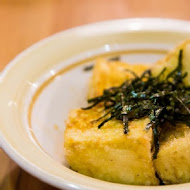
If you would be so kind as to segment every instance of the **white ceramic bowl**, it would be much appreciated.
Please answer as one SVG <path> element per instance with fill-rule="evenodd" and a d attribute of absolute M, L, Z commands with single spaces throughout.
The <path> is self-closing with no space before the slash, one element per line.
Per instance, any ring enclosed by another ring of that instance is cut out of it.
<path fill-rule="evenodd" d="M 121 59 L 126 60 L 132 63 L 139 62 L 152 63 L 164 56 L 168 49 L 173 47 L 180 42 L 190 37 L 190 23 L 186 21 L 163 19 L 124 19 L 93 24 L 79 27 L 59 33 L 40 42 L 29 48 L 15 58 L 4 70 L 0 78 L 0 145 L 12 159 L 24 169 L 33 175 L 50 184 L 62 189 L 74 189 L 89 190 L 102 189 L 123 190 L 134 189 L 138 190 L 147 189 L 190 189 L 190 183 L 177 185 L 151 187 L 124 185 L 107 182 L 85 176 L 70 170 L 64 158 L 63 145 L 63 134 L 65 126 L 64 121 L 67 117 L 68 111 L 73 108 L 85 106 L 86 102 L 86 95 L 88 79 L 92 73 L 83 71 L 84 66 L 92 64 L 97 56 L 111 57 L 120 55 Z"/>

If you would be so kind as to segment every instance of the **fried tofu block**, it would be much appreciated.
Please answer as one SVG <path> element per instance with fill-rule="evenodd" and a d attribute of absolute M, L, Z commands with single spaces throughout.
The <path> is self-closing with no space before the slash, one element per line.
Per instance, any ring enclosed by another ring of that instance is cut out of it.
<path fill-rule="evenodd" d="M 190 129 L 186 125 L 178 124 L 176 127 L 167 125 L 164 128 L 168 129 L 161 133 L 163 134 L 160 140 L 160 148 L 157 159 L 154 162 L 156 170 L 158 174 L 165 184 L 172 184 L 189 182 L 190 180 Z M 180 48 L 183 50 L 183 58 L 182 63 L 183 67 L 183 71 L 189 73 L 185 80 L 186 84 L 190 85 L 190 40 L 186 40 L 183 44 L 180 45 L 170 53 L 162 60 L 157 63 L 153 68 L 153 72 L 156 76 L 165 66 L 167 68 L 166 73 L 168 73 L 176 67 L 178 63 L 178 57 Z"/>
<path fill-rule="evenodd" d="M 182 68 L 184 72 L 188 72 L 189 73 L 187 77 L 185 79 L 185 83 L 189 85 L 190 85 L 190 39 L 188 40 L 187 40 L 178 46 L 170 52 L 167 54 L 165 58 L 160 60 L 155 64 L 152 67 L 152 72 L 155 76 L 159 74 L 163 69 L 164 68 L 166 68 L 166 71 L 164 72 L 163 79 L 167 76 L 167 74 L 171 72 L 171 71 L 175 69 L 178 64 L 178 58 L 180 50 L 183 50 L 183 58 L 182 63 L 183 67 Z"/>
<path fill-rule="evenodd" d="M 70 166 L 74 170 L 85 175 L 104 180 L 118 183 L 142 185 L 158 185 L 159 182 L 155 176 L 155 171 L 153 166 L 151 150 L 152 134 L 152 130 L 146 131 L 145 128 L 149 121 L 149 119 L 142 119 L 130 122 L 129 127 L 130 131 L 127 135 L 123 133 L 123 124 L 117 120 L 112 120 L 108 122 L 100 129 L 97 128 L 99 122 L 94 121 L 103 114 L 102 107 L 97 107 L 89 110 L 83 110 L 79 109 L 71 111 L 69 118 L 67 121 L 67 127 L 64 136 L 64 141 L 65 155 Z"/>
<path fill-rule="evenodd" d="M 145 130 L 146 125 L 149 123 L 149 119 L 136 120 L 129 123 L 129 128 L 130 132 L 127 135 L 123 133 L 123 123 L 117 120 L 112 120 L 108 122 L 100 129 L 97 127 L 99 123 L 94 121 L 104 114 L 103 108 L 99 106 L 89 110 L 83 110 L 79 109 L 71 111 L 68 119 L 66 123 L 66 128 L 64 136 L 64 143 L 65 155 L 70 166 L 74 170 L 78 172 L 95 178 L 118 183 L 142 185 L 158 185 L 159 181 L 155 176 L 155 171 L 153 165 L 151 149 L 152 145 L 152 128 L 148 131 Z M 139 75 L 145 70 L 147 69 L 147 66 L 139 65 L 130 65 L 119 62 L 107 62 L 104 60 L 99 60 L 95 66 L 90 84 L 89 97 L 101 95 L 104 89 L 121 84 L 125 80 L 130 78 L 134 75 L 127 71 L 129 69 L 134 71 Z"/>
<path fill-rule="evenodd" d="M 129 79 L 133 77 L 133 74 L 129 71 L 134 71 L 139 77 L 142 73 L 142 72 L 148 69 L 148 67 L 147 65 L 137 64 L 129 64 L 117 61 L 110 61 L 110 62 L 104 59 L 98 59 L 94 68 L 92 77 L 90 81 L 89 88 L 88 97 L 90 98 L 102 95 L 104 89 L 106 89 L 115 86 L 121 85 L 124 81 Z"/>
<path fill-rule="evenodd" d="M 161 138 L 160 149 L 157 158 L 154 162 L 156 170 L 158 174 L 165 184 L 173 184 L 189 182 L 190 180 L 190 129 L 186 125 L 178 124 L 176 127 L 172 126 L 166 126 L 164 127 L 168 129 L 162 134 L 164 134 Z"/>

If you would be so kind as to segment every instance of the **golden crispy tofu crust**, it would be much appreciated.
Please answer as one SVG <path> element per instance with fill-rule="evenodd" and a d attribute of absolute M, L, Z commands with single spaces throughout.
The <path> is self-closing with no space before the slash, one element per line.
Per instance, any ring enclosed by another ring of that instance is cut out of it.
<path fill-rule="evenodd" d="M 149 121 L 149 119 L 143 119 L 130 122 L 129 127 L 130 131 L 127 135 L 123 133 L 123 123 L 116 120 L 112 120 L 108 122 L 100 129 L 96 128 L 99 123 L 94 121 L 103 114 L 102 107 L 97 107 L 90 110 L 80 110 L 82 109 L 73 110 L 69 115 L 69 119 L 67 122 L 67 128 L 64 135 L 65 143 L 65 154 L 68 162 L 72 169 L 86 175 L 104 180 L 118 183 L 142 185 L 158 185 L 158 180 L 156 179 L 152 159 L 151 148 L 152 134 L 152 130 L 146 131 L 145 128 Z"/>
<path fill-rule="evenodd" d="M 133 74 L 128 71 L 135 71 L 135 73 L 139 76 L 141 75 L 143 71 L 144 71 L 149 68 L 148 67 L 147 65 L 137 64 L 130 64 L 118 61 L 109 61 L 100 58 L 100 59 L 97 60 L 95 67 L 94 67 L 92 76 L 90 80 L 88 95 L 89 98 L 100 96 L 103 92 L 104 89 L 107 89 L 111 87 L 121 85 L 124 81 L 129 79 L 133 77 Z"/>
<path fill-rule="evenodd" d="M 168 125 L 164 127 L 166 128 L 166 129 L 161 137 L 160 149 L 157 158 L 154 162 L 154 163 L 156 170 L 161 178 L 165 184 L 170 184 L 185 183 L 190 181 L 190 130 L 188 126 L 180 124 L 179 123 L 176 127 Z"/>
<path fill-rule="evenodd" d="M 178 58 L 180 49 L 181 50 L 183 50 L 183 61 L 182 59 L 183 68 L 182 68 L 185 73 L 186 71 L 189 73 L 190 73 L 190 39 L 185 41 L 179 45 L 167 54 L 164 58 L 160 60 L 155 64 L 151 67 L 153 75 L 157 75 L 164 69 L 162 68 L 166 68 L 166 70 L 164 73 L 163 78 L 165 78 L 169 72 L 170 72 L 175 69 L 178 64 Z M 185 79 L 186 84 L 190 85 L 190 74 L 188 74 L 188 75 Z"/>

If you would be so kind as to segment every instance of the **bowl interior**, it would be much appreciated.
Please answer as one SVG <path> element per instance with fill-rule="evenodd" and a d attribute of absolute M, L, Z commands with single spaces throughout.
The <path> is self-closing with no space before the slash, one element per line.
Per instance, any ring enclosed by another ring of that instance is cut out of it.
<path fill-rule="evenodd" d="M 87 105 L 87 101 L 88 82 L 93 70 L 88 71 L 84 71 L 84 68 L 95 64 L 96 60 L 100 57 L 104 57 L 106 59 L 118 58 L 122 61 L 134 64 L 139 63 L 152 64 L 164 56 L 170 45 L 162 44 L 163 45 L 153 44 L 132 44 L 123 45 L 117 44 L 113 45 L 106 45 L 100 49 L 78 55 L 72 58 L 72 60 L 66 60 L 50 70 L 42 76 L 36 82 L 31 84 L 31 90 L 29 94 L 30 99 L 28 99 L 26 111 L 29 114 L 24 114 L 23 116 L 27 122 L 25 126 L 30 127 L 28 128 L 30 138 L 37 143 L 42 150 L 43 150 L 56 161 L 66 166 L 67 164 L 64 155 L 64 150 L 63 146 L 64 136 L 65 122 L 68 116 L 69 111 L 73 109 L 84 107 Z M 88 58 L 90 54 L 92 56 Z"/>

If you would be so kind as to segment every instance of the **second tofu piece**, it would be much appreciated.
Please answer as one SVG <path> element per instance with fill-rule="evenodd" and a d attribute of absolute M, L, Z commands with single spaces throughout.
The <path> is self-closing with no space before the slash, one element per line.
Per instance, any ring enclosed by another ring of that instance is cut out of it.
<path fill-rule="evenodd" d="M 183 124 L 178 124 L 175 126 L 167 125 L 163 128 L 165 128 L 162 134 L 160 141 L 160 149 L 157 158 L 154 162 L 156 170 L 161 178 L 165 184 L 172 184 L 185 183 L 190 181 L 190 128 Z M 182 68 L 184 72 L 189 72 L 185 79 L 185 83 L 190 86 L 190 40 L 186 40 L 185 42 L 181 44 L 172 51 L 163 59 L 157 62 L 153 67 L 153 74 L 157 75 L 165 66 L 166 70 L 165 76 L 174 69 L 175 69 L 178 63 L 178 59 L 180 50 L 183 50 L 182 64 Z"/>
<path fill-rule="evenodd" d="M 180 124 L 177 124 L 177 126 L 166 126 L 164 127 L 168 129 L 164 132 L 162 137 L 161 135 L 160 149 L 158 153 L 157 158 L 154 162 L 157 171 L 160 177 L 166 185 L 167 184 L 171 184 L 186 183 L 190 181 L 190 158 L 189 160 L 190 154 L 190 130 L 188 126 Z"/>

